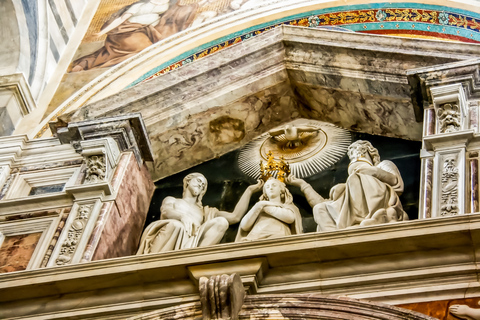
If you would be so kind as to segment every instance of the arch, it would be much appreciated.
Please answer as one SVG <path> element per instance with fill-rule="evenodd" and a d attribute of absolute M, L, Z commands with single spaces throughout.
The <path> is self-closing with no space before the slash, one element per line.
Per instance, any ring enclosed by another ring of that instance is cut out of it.
<path fill-rule="evenodd" d="M 287 319 L 294 320 L 317 319 L 354 320 L 435 320 L 435 318 L 416 312 L 385 304 L 374 302 L 369 302 L 346 297 L 326 296 L 314 294 L 291 294 L 251 295 L 246 297 L 242 308 L 238 316 L 239 320 L 255 319 L 274 320 Z M 155 311 L 130 318 L 127 320 L 147 320 L 160 319 L 164 320 L 177 319 L 187 320 L 200 319 L 202 312 L 200 302 L 195 302 L 167 308 Z"/>

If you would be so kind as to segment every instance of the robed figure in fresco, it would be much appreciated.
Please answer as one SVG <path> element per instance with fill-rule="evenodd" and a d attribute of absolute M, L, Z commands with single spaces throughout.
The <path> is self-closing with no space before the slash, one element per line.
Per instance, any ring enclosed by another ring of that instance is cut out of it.
<path fill-rule="evenodd" d="M 301 179 L 290 177 L 286 182 L 300 187 L 313 209 L 314 218 L 318 226 L 316 231 L 328 231 L 353 227 L 408 220 L 408 216 L 403 209 L 399 197 L 403 189 L 403 181 L 396 165 L 390 161 L 380 161 L 379 151 L 367 141 L 359 140 L 349 146 L 348 151 L 350 162 L 348 169 L 348 177 L 346 182 L 334 186 L 330 191 L 330 199 L 326 200 L 316 193 L 310 185 Z"/>
<path fill-rule="evenodd" d="M 263 182 L 247 187 L 244 193 L 237 204 L 233 212 L 221 211 L 213 207 L 203 206 L 202 199 L 207 189 L 207 180 L 201 173 L 191 173 L 186 176 L 183 181 L 184 190 L 182 198 L 176 198 L 169 196 L 164 199 L 160 210 L 161 214 L 160 220 L 152 223 L 146 228 L 142 236 L 139 249 L 136 255 L 175 250 L 188 248 L 201 247 L 218 244 L 223 237 L 230 224 L 238 223 L 247 210 L 250 199 L 253 193 L 261 190 Z"/>
<path fill-rule="evenodd" d="M 300 211 L 293 203 L 293 197 L 286 187 L 284 183 L 274 178 L 270 178 L 265 182 L 262 195 L 259 202 L 256 203 L 242 219 L 239 228 L 235 242 L 266 239 L 286 236 L 294 234 L 299 234 L 303 232 L 302 221 Z"/>
<path fill-rule="evenodd" d="M 176 33 L 185 29 L 191 25 L 197 12 L 198 4 L 179 5 L 177 0 L 141 0 L 125 7 L 113 14 L 110 18 L 102 27 L 100 31 L 96 36 L 107 35 L 103 47 L 93 53 L 76 60 L 72 64 L 72 72 L 103 67 L 109 67 L 117 64 L 125 60 L 151 45 Z"/>

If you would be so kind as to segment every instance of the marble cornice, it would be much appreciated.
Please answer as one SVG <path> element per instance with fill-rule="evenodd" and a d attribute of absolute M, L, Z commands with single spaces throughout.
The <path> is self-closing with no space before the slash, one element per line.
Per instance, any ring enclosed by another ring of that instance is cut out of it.
<path fill-rule="evenodd" d="M 47 314 L 54 315 L 64 298 L 81 295 L 94 296 L 103 302 L 93 302 L 97 311 L 120 307 L 126 309 L 164 307 L 179 299 L 185 302 L 198 300 L 198 291 L 189 269 L 196 266 L 208 266 L 205 270 L 222 269 L 222 263 L 234 262 L 240 273 L 245 269 L 243 276 L 244 285 L 252 265 L 244 262 L 257 258 L 264 259 L 266 267 L 256 289 L 259 294 L 289 292 L 318 292 L 322 294 L 337 294 L 395 304 L 417 301 L 422 294 L 422 300 L 460 297 L 464 297 L 480 288 L 478 281 L 478 240 L 480 236 L 480 215 L 472 214 L 459 216 L 415 221 L 322 233 L 311 233 L 284 238 L 245 243 L 230 243 L 204 248 L 197 248 L 174 252 L 126 257 L 88 263 L 0 274 L 0 301 L 3 307 L 0 317 L 5 318 L 16 312 L 14 305 L 25 298 L 34 308 L 37 299 L 59 300 L 59 306 L 54 303 L 44 310 Z M 132 293 L 118 298 L 114 291 Z M 168 290 L 169 294 L 165 295 L 163 290 Z M 424 297 L 426 291 L 430 298 Z"/>

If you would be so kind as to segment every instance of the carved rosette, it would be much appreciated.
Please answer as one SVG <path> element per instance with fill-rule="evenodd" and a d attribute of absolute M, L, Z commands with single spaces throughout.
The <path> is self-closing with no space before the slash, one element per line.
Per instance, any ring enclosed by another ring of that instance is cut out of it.
<path fill-rule="evenodd" d="M 458 182 L 459 174 L 457 166 L 457 156 L 450 156 L 445 158 L 442 173 L 441 180 L 442 184 L 441 195 L 441 216 L 447 216 L 456 215 L 459 213 L 458 192 Z"/>
<path fill-rule="evenodd" d="M 93 206 L 94 205 L 81 205 L 79 208 L 75 219 L 72 223 L 69 230 L 68 229 L 67 237 L 64 241 L 60 250 L 58 258 L 56 260 L 56 265 L 62 265 L 70 263 L 79 241 L 83 233 Z"/>
<path fill-rule="evenodd" d="M 440 106 L 437 112 L 439 127 L 439 133 L 449 133 L 456 132 L 460 131 L 461 127 L 461 118 L 460 109 L 457 104 L 453 104 L 447 103 L 449 104 L 444 104 Z"/>
<path fill-rule="evenodd" d="M 105 180 L 106 176 L 106 162 L 105 155 L 93 155 L 86 158 L 86 165 L 87 165 L 85 177 L 85 183 L 96 183 Z"/>

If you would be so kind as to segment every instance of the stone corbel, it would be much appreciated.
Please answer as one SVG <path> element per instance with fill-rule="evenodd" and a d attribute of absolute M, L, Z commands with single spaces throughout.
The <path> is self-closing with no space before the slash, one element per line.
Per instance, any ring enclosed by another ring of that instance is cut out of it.
<path fill-rule="evenodd" d="M 238 320 L 238 315 L 243 305 L 245 297 L 245 291 L 239 275 L 234 273 L 230 275 L 225 274 L 213 276 L 209 278 L 205 277 L 201 277 L 199 280 L 199 286 L 200 298 L 202 306 L 202 320 Z"/>
<path fill-rule="evenodd" d="M 224 262 L 209 264 L 190 266 L 188 268 L 189 273 L 192 280 L 198 283 L 201 277 L 209 277 L 220 274 L 226 273 L 231 274 L 235 273 L 239 275 L 248 294 L 254 294 L 257 292 L 259 284 L 262 280 L 264 274 L 268 268 L 268 264 L 265 258 L 255 258 L 251 259 L 247 259 L 233 262 Z"/>
<path fill-rule="evenodd" d="M 432 97 L 436 116 L 436 134 L 440 134 L 457 132 L 469 129 L 468 126 L 469 123 L 467 119 L 468 114 L 467 101 L 462 83 L 457 83 L 448 85 L 433 87 L 429 89 Z"/>
<path fill-rule="evenodd" d="M 49 124 L 52 131 L 59 139 L 62 144 L 72 144 L 77 151 L 82 154 L 85 143 L 79 143 L 82 141 L 88 141 L 102 139 L 108 137 L 112 138 L 117 144 L 120 152 L 132 150 L 140 167 L 144 161 L 153 161 L 153 156 L 145 125 L 140 113 L 126 115 L 71 123 L 65 123 L 61 121 Z"/>

